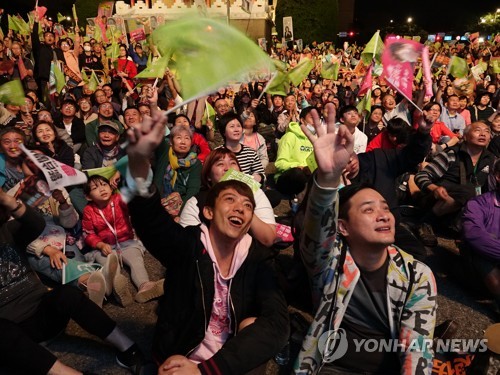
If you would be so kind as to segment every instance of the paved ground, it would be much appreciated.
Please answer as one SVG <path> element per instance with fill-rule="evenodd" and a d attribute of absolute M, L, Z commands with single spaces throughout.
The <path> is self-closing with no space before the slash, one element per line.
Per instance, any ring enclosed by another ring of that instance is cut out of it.
<path fill-rule="evenodd" d="M 464 288 L 462 284 L 468 281 L 467 276 L 463 271 L 458 260 L 458 256 L 452 253 L 456 250 L 453 241 L 440 238 L 439 246 L 433 249 L 429 249 L 428 263 L 432 268 L 436 276 L 439 294 L 438 323 L 448 319 L 455 319 L 460 326 L 455 338 L 481 338 L 486 327 L 496 321 L 489 301 L 486 297 L 474 295 L 470 290 Z M 66 332 L 58 337 L 48 344 L 48 348 L 52 351 L 64 362 L 81 370 L 93 372 L 97 374 L 129 374 L 126 370 L 121 369 L 115 362 L 113 349 L 108 345 L 104 344 L 97 339 L 86 334 L 76 324 L 70 323 Z M 134 304 L 126 308 L 121 308 L 111 301 L 104 305 L 104 310 L 117 321 L 120 326 L 132 338 L 137 341 L 140 346 L 148 355 L 155 323 L 157 302 L 153 301 L 146 304 Z M 149 270 L 153 280 L 160 278 L 164 271 L 163 267 L 150 255 L 146 253 L 146 265 Z M 274 362 L 270 361 L 267 370 L 267 374 L 279 374 L 278 369 Z M 289 257 L 291 253 L 290 248 L 282 251 L 283 257 Z M 280 206 L 282 213 L 288 209 L 285 203 Z"/>

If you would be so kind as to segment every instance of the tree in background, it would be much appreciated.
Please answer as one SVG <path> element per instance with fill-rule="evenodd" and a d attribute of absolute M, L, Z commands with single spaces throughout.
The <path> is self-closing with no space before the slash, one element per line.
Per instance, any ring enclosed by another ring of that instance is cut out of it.
<path fill-rule="evenodd" d="M 283 30 L 283 17 L 289 16 L 293 17 L 294 38 L 303 40 L 305 45 L 315 41 L 319 43 L 326 41 L 336 41 L 338 30 L 338 12 L 339 8 L 337 0 L 279 0 L 277 5 L 276 14 L 276 30 L 281 41 Z"/>

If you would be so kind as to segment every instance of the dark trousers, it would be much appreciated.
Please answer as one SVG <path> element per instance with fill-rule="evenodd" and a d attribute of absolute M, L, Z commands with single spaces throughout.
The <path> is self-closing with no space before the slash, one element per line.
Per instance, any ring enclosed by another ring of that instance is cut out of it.
<path fill-rule="evenodd" d="M 2 365 L 21 373 L 30 374 L 46 374 L 56 361 L 56 357 L 38 343 L 52 338 L 64 330 L 71 318 L 84 329 L 90 333 L 104 339 L 112 332 L 116 324 L 106 313 L 90 300 L 77 288 L 69 286 L 63 286 L 47 293 L 43 298 L 31 317 L 22 322 L 17 323 L 4 319 L 0 319 L 0 351 L 2 359 Z"/>
<path fill-rule="evenodd" d="M 295 195 L 299 193 L 304 190 L 308 180 L 310 177 L 299 168 L 291 168 L 281 174 L 276 183 L 276 189 L 283 194 L 289 196 Z"/>

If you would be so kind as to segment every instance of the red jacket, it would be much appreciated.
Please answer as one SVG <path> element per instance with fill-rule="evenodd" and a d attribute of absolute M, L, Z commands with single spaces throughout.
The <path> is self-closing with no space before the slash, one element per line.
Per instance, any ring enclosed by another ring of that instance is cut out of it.
<path fill-rule="evenodd" d="M 82 223 L 85 239 L 85 244 L 95 250 L 97 243 L 102 242 L 112 245 L 116 244 L 116 240 L 115 236 L 102 217 L 99 212 L 99 208 L 94 203 L 90 202 L 84 209 Z M 131 224 L 127 206 L 122 200 L 120 195 L 115 193 L 106 207 L 102 211 L 104 216 L 108 222 L 116 231 L 119 243 L 135 238 L 133 228 Z M 114 204 L 115 220 L 113 217 L 113 206 Z"/>
<path fill-rule="evenodd" d="M 198 150 L 197 154 L 197 158 L 203 163 L 208 155 L 211 151 L 208 143 L 204 137 L 200 134 L 195 132 L 193 136 L 193 144 L 197 146 Z"/>

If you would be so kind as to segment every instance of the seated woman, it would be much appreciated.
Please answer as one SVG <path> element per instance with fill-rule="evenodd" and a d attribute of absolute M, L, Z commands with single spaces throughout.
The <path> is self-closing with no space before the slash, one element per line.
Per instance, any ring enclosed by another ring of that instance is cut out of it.
<path fill-rule="evenodd" d="M 428 102 L 423 108 L 423 112 L 415 111 L 414 120 L 414 128 L 418 128 L 418 124 L 422 115 L 429 119 L 433 124 L 430 133 L 432 140 L 432 153 L 434 154 L 447 148 L 455 145 L 460 141 L 456 134 L 449 129 L 442 121 L 439 121 L 442 110 L 442 108 L 440 104 L 436 102 Z"/>
<path fill-rule="evenodd" d="M 33 139 L 35 144 L 44 146 L 52 153 L 49 156 L 56 160 L 74 168 L 75 160 L 73 149 L 65 142 L 59 138 L 57 131 L 53 123 L 42 121 L 35 124 L 33 128 Z"/>
<path fill-rule="evenodd" d="M 385 127 L 385 126 L 382 120 L 384 113 L 384 108 L 379 105 L 374 105 L 371 109 L 370 116 L 366 122 L 364 117 L 363 120 L 358 126 L 358 129 L 364 133 L 367 137 L 369 142 L 379 134 Z"/>
<path fill-rule="evenodd" d="M 378 148 L 385 149 L 397 149 L 405 146 L 408 142 L 409 137 L 411 132 L 411 129 L 405 121 L 400 118 L 394 118 L 388 121 L 386 129 L 373 138 L 367 145 L 366 152 L 368 152 Z"/>
<path fill-rule="evenodd" d="M 219 182 L 223 175 L 231 168 L 237 171 L 241 171 L 235 154 L 229 150 L 221 147 L 216 149 L 211 152 L 204 163 L 201 176 L 202 186 L 200 192 L 188 200 L 181 212 L 180 219 L 181 226 L 195 226 L 200 224 L 204 219 L 201 214 L 205 201 L 208 190 L 214 185 Z M 269 201 L 261 188 L 254 193 L 256 204 L 254 213 L 250 228 L 250 232 L 255 239 L 266 246 L 271 246 L 274 242 L 276 238 L 276 224 L 273 210 Z"/>
<path fill-rule="evenodd" d="M 258 126 L 257 113 L 253 110 L 249 110 L 241 114 L 241 119 L 243 123 L 243 136 L 240 142 L 244 145 L 251 148 L 256 151 L 260 161 L 264 169 L 264 171 L 269 163 L 269 159 L 267 151 L 267 147 L 266 142 L 263 136 L 257 132 Z"/>
<path fill-rule="evenodd" d="M 198 159 L 203 163 L 210 152 L 210 148 L 208 143 L 204 136 L 197 132 L 190 124 L 189 118 L 183 114 L 179 114 L 175 117 L 173 122 L 174 126 L 180 125 L 185 126 L 191 129 L 193 133 L 193 146 L 197 155 Z"/>
<path fill-rule="evenodd" d="M 171 128 L 170 139 L 170 145 L 165 139 L 155 152 L 155 159 L 154 182 L 160 193 L 165 210 L 177 221 L 182 206 L 193 196 L 199 192 L 200 188 L 200 181 L 202 166 L 201 162 L 197 158 L 197 154 L 192 150 L 193 134 L 191 129 L 182 125 L 178 125 Z"/>
<path fill-rule="evenodd" d="M 261 183 L 265 181 L 265 171 L 256 151 L 240 143 L 243 133 L 243 126 L 239 116 L 234 113 L 228 112 L 221 117 L 218 124 L 220 133 L 224 139 L 224 147 L 230 150 L 235 154 L 241 169 L 241 172 L 252 176 L 257 182 Z"/>

